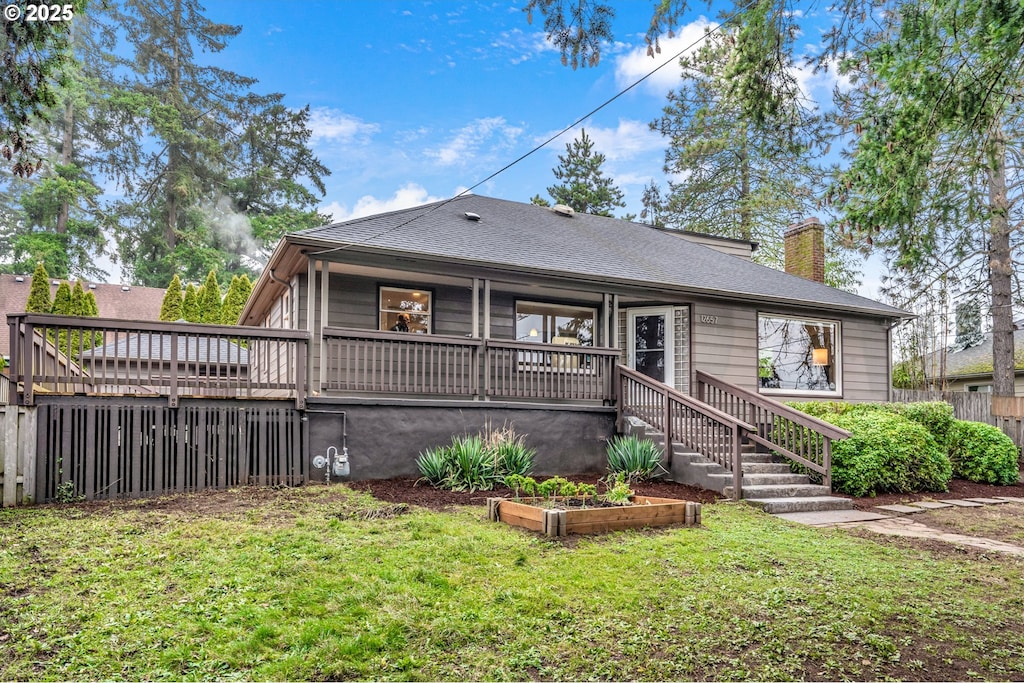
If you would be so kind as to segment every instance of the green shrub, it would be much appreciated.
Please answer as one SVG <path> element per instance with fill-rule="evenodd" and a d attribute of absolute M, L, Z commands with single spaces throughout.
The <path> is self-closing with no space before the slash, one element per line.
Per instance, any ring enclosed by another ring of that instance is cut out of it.
<path fill-rule="evenodd" d="M 435 487 L 453 490 L 489 490 L 510 475 L 527 476 L 532 469 L 535 450 L 525 447 L 522 436 L 517 436 L 510 427 L 473 436 L 453 436 L 451 444 L 427 449 L 420 454 L 416 462 L 423 479 Z"/>
<path fill-rule="evenodd" d="M 536 450 L 525 447 L 523 435 L 517 435 L 510 428 L 489 433 L 485 445 L 495 458 L 497 469 L 506 475 L 511 474 L 517 474 L 525 476 L 532 470 Z"/>
<path fill-rule="evenodd" d="M 924 426 L 932 435 L 940 447 L 944 449 L 948 447 L 950 431 L 953 427 L 955 420 L 952 406 L 944 401 L 930 401 L 901 404 L 897 403 L 882 404 L 882 408 L 903 416 L 912 421 Z"/>
<path fill-rule="evenodd" d="M 642 481 L 665 472 L 661 464 L 663 456 L 662 451 L 649 439 L 638 439 L 635 435 L 614 437 L 608 441 L 607 448 L 608 469 L 614 474 L 622 473 L 631 481 Z"/>
<path fill-rule="evenodd" d="M 468 436 L 460 438 L 454 438 L 450 447 L 451 477 L 451 483 L 449 487 L 453 490 L 465 490 L 472 491 L 493 489 L 496 469 L 494 456 L 484 447 L 484 440 L 479 436 Z"/>
<path fill-rule="evenodd" d="M 1011 439 L 994 426 L 978 422 L 955 420 L 949 432 L 949 455 L 955 476 L 971 481 L 989 484 L 1008 485 L 1016 483 L 1019 477 L 1018 450 Z"/>
<path fill-rule="evenodd" d="M 448 480 L 449 474 L 449 460 L 448 447 L 442 447 L 426 449 L 417 460 L 417 465 L 423 477 L 427 482 L 436 487 L 444 487 Z"/>
<path fill-rule="evenodd" d="M 924 427 L 900 415 L 881 410 L 860 409 L 830 416 L 829 422 L 851 433 L 849 438 L 832 442 L 832 484 L 835 491 L 855 496 L 868 496 L 886 492 L 945 491 L 953 474 L 949 458 Z"/>

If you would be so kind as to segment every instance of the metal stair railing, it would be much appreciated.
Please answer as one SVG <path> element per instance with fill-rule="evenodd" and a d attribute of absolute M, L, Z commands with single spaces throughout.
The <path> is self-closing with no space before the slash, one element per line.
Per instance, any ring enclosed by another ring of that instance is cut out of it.
<path fill-rule="evenodd" d="M 733 498 L 738 500 L 742 494 L 741 445 L 746 437 L 756 431 L 752 425 L 712 406 L 701 402 L 658 381 L 623 365 L 618 365 L 616 371 L 618 422 L 620 426 L 624 417 L 635 416 L 665 434 L 665 450 L 671 449 L 674 443 L 679 443 L 710 459 L 732 473 L 733 480 Z"/>

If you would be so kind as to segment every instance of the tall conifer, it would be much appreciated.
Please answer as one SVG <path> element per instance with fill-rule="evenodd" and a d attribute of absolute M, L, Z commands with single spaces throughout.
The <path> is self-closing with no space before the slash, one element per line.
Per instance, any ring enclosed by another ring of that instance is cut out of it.
<path fill-rule="evenodd" d="M 176 273 L 168 286 L 164 296 L 159 317 L 160 321 L 171 322 L 176 321 L 183 318 L 183 299 L 180 279 Z"/>
<path fill-rule="evenodd" d="M 36 267 L 32 279 L 29 296 L 26 306 L 26 312 L 31 313 L 50 313 L 52 308 L 52 303 L 50 297 L 50 280 L 46 269 L 41 261 Z"/>

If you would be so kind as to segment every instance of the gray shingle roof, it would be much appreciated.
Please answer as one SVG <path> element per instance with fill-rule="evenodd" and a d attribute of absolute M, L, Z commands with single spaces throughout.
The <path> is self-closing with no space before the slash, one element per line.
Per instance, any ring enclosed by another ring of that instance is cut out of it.
<path fill-rule="evenodd" d="M 348 221 L 296 233 L 286 239 L 335 244 L 348 244 L 427 257 L 523 270 L 711 294 L 829 308 L 896 317 L 909 317 L 899 309 L 710 249 L 643 224 L 586 214 L 564 217 L 544 207 L 469 194 L 453 200 Z M 465 212 L 479 214 L 480 221 L 468 220 Z"/>
<path fill-rule="evenodd" d="M 171 361 L 171 335 L 144 333 L 130 335 L 106 346 L 94 348 L 81 354 L 84 360 L 94 358 Z M 225 339 L 203 339 L 179 336 L 177 340 L 177 357 L 179 362 L 248 364 L 248 350 Z"/>
<path fill-rule="evenodd" d="M 992 333 L 987 333 L 982 342 L 975 346 L 947 354 L 945 360 L 945 376 L 950 377 L 979 375 L 986 375 L 991 376 L 993 372 Z M 1018 373 L 1024 366 L 1021 362 L 1021 358 L 1024 353 L 1024 330 L 1017 329 L 1013 333 L 1015 356 L 1015 363 Z M 927 356 L 925 363 L 925 374 L 929 377 L 936 376 L 940 373 L 941 363 L 940 351 Z"/>

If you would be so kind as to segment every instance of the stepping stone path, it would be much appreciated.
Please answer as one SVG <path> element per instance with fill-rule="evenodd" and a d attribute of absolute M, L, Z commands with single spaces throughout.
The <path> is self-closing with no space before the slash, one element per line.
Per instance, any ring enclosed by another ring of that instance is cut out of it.
<path fill-rule="evenodd" d="M 874 512 L 850 511 L 831 511 L 779 514 L 775 516 L 794 522 L 819 527 L 857 527 L 883 534 L 934 540 L 1017 556 L 1024 557 L 1024 547 L 991 539 L 969 536 L 941 531 L 910 519 L 908 515 L 936 509 L 956 507 L 979 507 L 1010 503 L 1024 503 L 1024 498 L 1014 497 L 947 499 L 940 501 L 918 501 L 904 505 L 884 505 L 873 508 Z"/>

